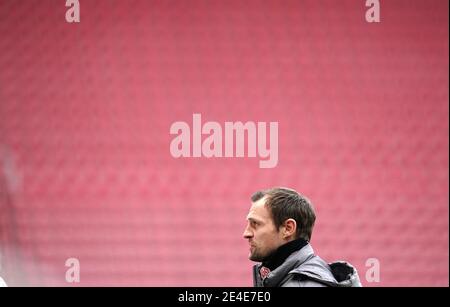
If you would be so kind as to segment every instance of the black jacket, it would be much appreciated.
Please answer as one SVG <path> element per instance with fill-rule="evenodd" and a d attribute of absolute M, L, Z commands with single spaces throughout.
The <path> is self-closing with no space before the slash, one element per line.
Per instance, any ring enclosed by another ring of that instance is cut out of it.
<path fill-rule="evenodd" d="M 353 266 L 346 262 L 340 261 L 328 264 L 319 257 L 315 255 L 313 250 L 310 244 L 307 244 L 303 247 L 289 255 L 283 263 L 273 270 L 263 279 L 260 274 L 262 264 L 253 266 L 254 287 L 259 287 L 351 287 L 360 287 L 361 285 L 357 271 Z"/>

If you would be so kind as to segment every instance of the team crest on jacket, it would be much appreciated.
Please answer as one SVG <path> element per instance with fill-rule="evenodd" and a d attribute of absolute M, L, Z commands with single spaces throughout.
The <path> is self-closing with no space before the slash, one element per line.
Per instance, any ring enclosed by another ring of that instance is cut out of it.
<path fill-rule="evenodd" d="M 269 275 L 270 271 L 270 269 L 268 268 L 263 266 L 263 267 L 260 268 L 260 275 L 263 280 Z"/>

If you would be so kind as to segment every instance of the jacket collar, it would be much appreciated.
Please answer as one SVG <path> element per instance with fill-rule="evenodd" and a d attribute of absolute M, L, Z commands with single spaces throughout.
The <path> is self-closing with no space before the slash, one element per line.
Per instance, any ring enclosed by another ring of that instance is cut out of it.
<path fill-rule="evenodd" d="M 282 264 L 268 274 L 264 281 L 259 274 L 260 268 L 264 266 L 262 264 L 254 266 L 253 274 L 254 276 L 254 282 L 255 286 L 259 286 L 272 287 L 277 286 L 293 269 L 297 268 L 305 262 L 309 260 L 315 256 L 311 245 L 308 243 L 298 250 L 290 254 L 285 260 Z"/>
<path fill-rule="evenodd" d="M 287 258 L 294 252 L 299 250 L 308 244 L 307 240 L 301 239 L 296 239 L 285 244 L 279 247 L 279 248 L 263 261 L 262 265 L 272 271 L 274 270 L 284 263 Z"/>

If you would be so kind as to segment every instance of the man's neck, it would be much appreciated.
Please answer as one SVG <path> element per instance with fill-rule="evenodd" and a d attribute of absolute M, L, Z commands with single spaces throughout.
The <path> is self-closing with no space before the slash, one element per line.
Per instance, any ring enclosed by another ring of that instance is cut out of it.
<path fill-rule="evenodd" d="M 271 271 L 276 269 L 278 267 L 294 252 L 299 250 L 308 244 L 308 241 L 301 239 L 297 239 L 288 242 L 282 245 L 263 261 L 262 265 L 270 269 Z"/>

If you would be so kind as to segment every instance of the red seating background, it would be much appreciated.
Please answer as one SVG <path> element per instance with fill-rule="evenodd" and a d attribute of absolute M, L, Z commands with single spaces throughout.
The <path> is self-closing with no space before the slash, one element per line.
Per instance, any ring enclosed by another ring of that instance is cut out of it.
<path fill-rule="evenodd" d="M 0 273 L 10 285 L 68 285 L 65 281 L 65 260 L 74 257 L 81 263 L 81 285 L 248 286 L 252 283 L 247 243 L 241 238 L 252 192 L 277 185 L 293 187 L 309 197 L 316 207 L 318 217 L 312 241 L 315 250 L 326 260 L 346 259 L 357 266 L 364 286 L 403 286 L 448 285 L 449 279 L 449 191 L 448 0 L 413 1 L 401 0 L 381 1 L 381 24 L 366 23 L 364 1 L 343 0 L 273 1 L 140 1 L 81 0 L 81 23 L 72 25 L 65 21 L 65 1 L 0 0 Z M 171 123 L 192 120 L 192 113 L 201 113 L 204 121 L 279 121 L 279 164 L 274 169 L 259 169 L 257 159 L 173 159 L 169 151 Z M 379 259 L 381 283 L 369 283 L 365 277 L 368 258 Z"/>

